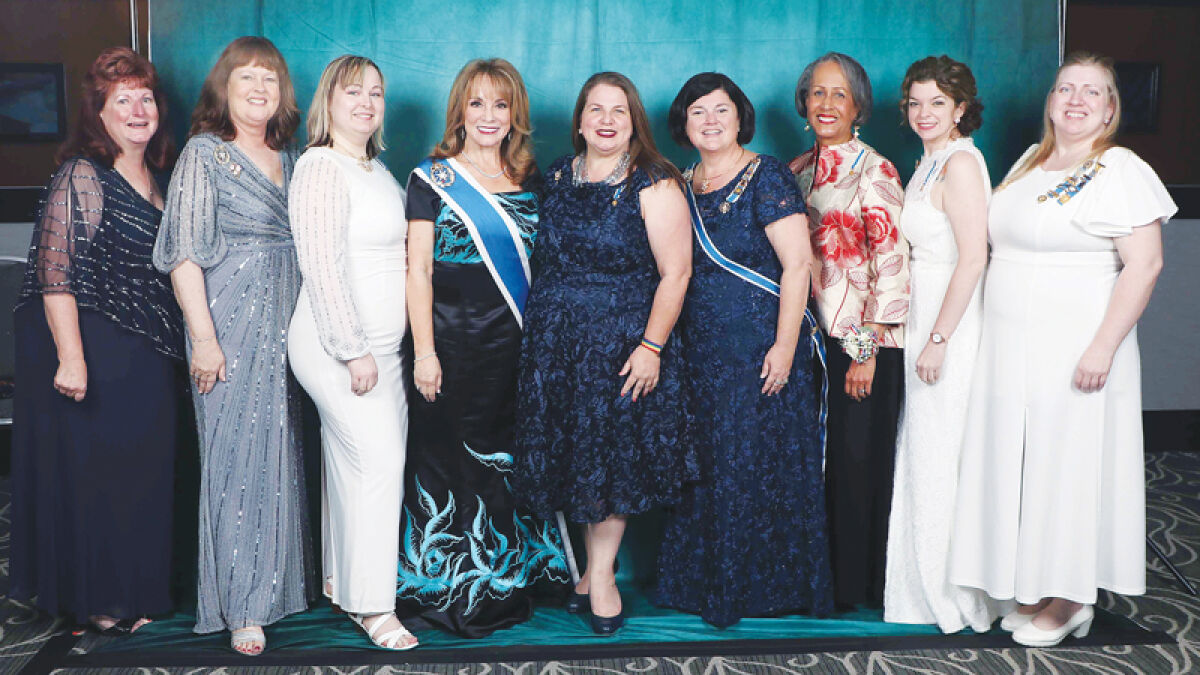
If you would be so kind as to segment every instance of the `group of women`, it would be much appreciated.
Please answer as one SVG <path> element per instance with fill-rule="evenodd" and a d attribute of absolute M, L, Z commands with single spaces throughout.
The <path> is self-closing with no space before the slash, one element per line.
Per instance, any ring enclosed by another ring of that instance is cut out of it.
<path fill-rule="evenodd" d="M 726 627 L 745 617 L 883 604 L 885 620 L 987 631 L 997 616 L 1020 644 L 1049 645 L 1089 630 L 1097 589 L 1143 593 L 1140 396 L 1135 327 L 1161 266 L 1160 226 L 1175 208 L 1152 169 L 1113 140 L 1121 114 L 1111 62 L 1085 54 L 1067 58 L 1046 100 L 1043 139 L 1023 155 L 994 193 L 983 158 L 969 137 L 983 122 L 973 74 L 948 56 L 917 60 L 905 74 L 899 106 L 925 151 L 906 191 L 894 166 L 858 137 L 873 105 L 869 77 L 853 57 L 831 52 L 803 69 L 794 98 L 816 144 L 789 164 L 753 151 L 755 107 L 728 76 L 704 72 L 686 81 L 667 114 L 672 139 L 699 155 L 682 173 L 658 152 L 635 84 L 619 73 L 596 73 L 581 88 L 572 114 L 573 153 L 539 170 L 532 153 L 529 98 L 519 73 L 504 59 L 473 60 L 454 79 L 442 139 L 401 187 L 381 161 L 386 80 L 370 59 L 344 55 L 325 67 L 307 115 L 307 149 L 298 157 L 292 140 L 301 120 L 285 61 L 269 40 L 249 36 L 230 43 L 205 81 L 188 138 L 164 193 L 154 174 L 171 164 L 164 98 L 152 65 L 127 48 L 106 49 L 88 72 L 79 124 L 63 149 L 36 225 L 18 310 L 18 394 L 14 460 L 13 594 L 111 633 L 127 632 L 168 609 L 176 406 L 173 362 L 187 361 L 201 450 L 197 632 L 231 631 L 231 647 L 250 656 L 266 648 L 262 627 L 306 608 L 317 586 L 382 648 L 409 649 L 418 643 L 401 621 L 413 617 L 471 638 L 527 620 L 537 585 L 575 583 L 566 605 L 608 636 L 625 622 L 614 564 L 628 517 L 666 506 L 654 601 Z M 319 410 L 323 453 L 320 580 L 310 559 L 296 395 L 289 368 Z M 576 574 L 564 523 L 583 524 L 586 569 Z"/>

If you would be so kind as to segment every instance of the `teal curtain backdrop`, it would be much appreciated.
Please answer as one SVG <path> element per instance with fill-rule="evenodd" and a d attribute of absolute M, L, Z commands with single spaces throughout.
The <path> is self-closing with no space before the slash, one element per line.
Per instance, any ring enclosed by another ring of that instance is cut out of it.
<path fill-rule="evenodd" d="M 872 80 L 876 106 L 861 135 L 909 175 L 922 149 L 898 112 L 899 86 L 908 64 L 927 55 L 945 53 L 970 65 L 977 78 L 986 121 L 976 137 L 997 183 L 1010 164 L 1039 136 L 1042 105 L 1058 60 L 1057 0 L 504 0 L 320 0 L 152 0 L 152 55 L 169 92 L 173 126 L 182 140 L 203 79 L 225 45 L 239 35 L 264 35 L 278 46 L 289 63 L 301 110 L 307 108 L 324 64 L 343 53 L 361 54 L 378 62 L 387 81 L 386 139 L 389 147 L 383 159 L 401 181 L 442 135 L 447 95 L 455 74 L 471 58 L 501 56 L 519 68 L 529 88 L 539 161 L 544 165 L 570 150 L 570 117 L 578 90 L 590 73 L 612 69 L 628 75 L 638 86 L 652 120 L 659 147 L 678 163 L 690 163 L 694 157 L 671 143 L 664 124 L 670 101 L 689 76 L 709 69 L 724 72 L 739 84 L 755 105 L 759 124 L 750 148 L 789 160 L 814 142 L 794 110 L 793 93 L 798 76 L 808 62 L 831 49 L 852 55 L 864 65 Z"/>

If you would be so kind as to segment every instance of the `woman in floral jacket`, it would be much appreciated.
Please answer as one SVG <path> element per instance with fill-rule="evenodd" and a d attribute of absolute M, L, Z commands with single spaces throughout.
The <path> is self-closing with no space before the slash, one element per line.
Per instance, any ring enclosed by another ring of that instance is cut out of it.
<path fill-rule="evenodd" d="M 857 137 L 871 109 L 871 85 L 862 65 L 847 55 L 830 52 L 807 66 L 799 79 L 795 97 L 797 109 L 817 137 L 815 146 L 790 163 L 807 204 L 815 259 L 813 287 L 820 323 L 825 334 L 829 383 L 826 483 L 836 604 L 844 609 L 859 604 L 882 606 L 886 545 L 897 423 L 903 395 L 903 332 L 909 301 L 908 245 L 896 230 L 903 199 L 903 189 L 894 165 Z"/>

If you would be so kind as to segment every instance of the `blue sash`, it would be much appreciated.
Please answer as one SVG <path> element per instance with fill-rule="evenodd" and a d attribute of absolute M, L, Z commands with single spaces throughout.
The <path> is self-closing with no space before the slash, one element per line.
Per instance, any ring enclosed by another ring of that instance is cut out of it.
<path fill-rule="evenodd" d="M 411 172 L 428 184 L 459 217 L 467 228 L 486 266 L 519 325 L 523 326 L 523 309 L 530 289 L 530 269 L 527 254 L 517 226 L 492 194 L 486 190 L 452 158 L 438 159 L 426 158 Z"/>
<path fill-rule="evenodd" d="M 780 295 L 780 287 L 777 282 L 725 256 L 713 243 L 704 225 L 690 182 L 686 182 L 685 194 L 690 208 L 691 221 L 696 238 L 701 248 L 715 264 L 737 277 L 777 297 Z M 827 441 L 828 389 L 828 380 L 825 348 L 818 324 L 810 309 L 806 307 L 801 329 L 804 333 L 807 323 L 810 345 L 810 357 L 815 356 L 822 365 L 821 405 L 819 412 L 819 429 L 823 463 L 823 469 Z"/>

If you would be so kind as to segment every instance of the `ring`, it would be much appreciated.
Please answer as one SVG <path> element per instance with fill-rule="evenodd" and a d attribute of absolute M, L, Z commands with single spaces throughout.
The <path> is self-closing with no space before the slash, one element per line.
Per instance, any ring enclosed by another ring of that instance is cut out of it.
<path fill-rule="evenodd" d="M 859 389 L 858 391 L 859 395 L 864 395 L 866 394 L 866 390 L 864 389 Z"/>

